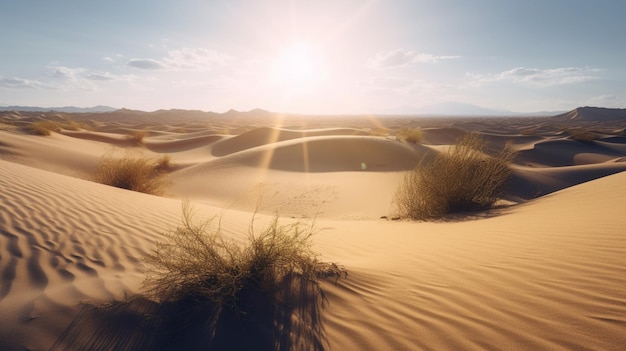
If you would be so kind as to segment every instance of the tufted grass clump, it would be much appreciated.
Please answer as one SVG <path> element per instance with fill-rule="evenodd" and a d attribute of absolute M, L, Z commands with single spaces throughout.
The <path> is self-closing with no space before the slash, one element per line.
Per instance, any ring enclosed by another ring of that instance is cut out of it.
<path fill-rule="evenodd" d="M 134 141 L 137 145 L 141 145 L 144 143 L 144 139 L 148 136 L 148 131 L 144 130 L 137 130 L 130 132 L 128 136 L 130 140 Z"/>
<path fill-rule="evenodd" d="M 245 314 L 246 299 L 252 295 L 264 296 L 277 304 L 279 292 L 285 282 L 296 278 L 309 284 L 316 293 L 321 293 L 320 279 L 331 277 L 343 277 L 347 272 L 335 264 L 322 262 L 312 248 L 311 237 L 314 231 L 311 226 L 304 227 L 301 223 L 280 224 L 277 216 L 262 230 L 257 232 L 252 219 L 245 246 L 223 236 L 220 225 L 216 225 L 212 219 L 198 224 L 194 223 L 192 210 L 186 202 L 183 207 L 183 215 L 182 226 L 165 234 L 165 240 L 156 244 L 156 249 L 144 259 L 152 267 L 144 283 L 146 294 L 162 301 L 190 300 L 209 305 L 216 309 L 230 308 Z"/>
<path fill-rule="evenodd" d="M 57 132 L 61 129 L 59 125 L 52 121 L 44 120 L 32 122 L 30 126 L 30 130 L 37 135 L 47 136 L 52 134 L 50 132 Z"/>
<path fill-rule="evenodd" d="M 154 161 L 147 157 L 127 155 L 122 157 L 115 157 L 112 155 L 105 155 L 100 161 L 93 175 L 93 180 L 100 183 L 120 188 L 144 193 L 157 195 L 162 194 L 168 182 L 167 173 L 163 168 L 162 161 Z"/>
<path fill-rule="evenodd" d="M 421 143 L 423 139 L 423 133 L 421 129 L 417 128 L 402 128 L 397 132 L 397 136 L 396 136 L 398 140 L 402 140 L 407 142 L 417 144 L 417 143 Z"/>
<path fill-rule="evenodd" d="M 395 200 L 400 216 L 414 220 L 426 220 L 440 218 L 449 214 L 455 213 L 477 211 L 488 209 L 503 195 L 506 184 L 512 174 L 509 164 L 515 153 L 507 147 L 494 155 L 486 155 L 486 142 L 476 134 L 468 134 L 447 152 L 441 153 L 429 160 L 424 160 L 412 171 L 406 175 L 395 194 Z"/>

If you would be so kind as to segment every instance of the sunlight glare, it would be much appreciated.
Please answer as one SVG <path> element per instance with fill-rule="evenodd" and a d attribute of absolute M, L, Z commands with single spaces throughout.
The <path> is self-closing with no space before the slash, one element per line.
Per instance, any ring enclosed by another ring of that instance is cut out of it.
<path fill-rule="evenodd" d="M 322 79 L 324 74 L 320 58 L 316 52 L 310 46 L 303 43 L 295 43 L 282 50 L 279 54 L 272 70 L 272 77 L 274 81 L 284 88 L 291 89 L 307 89 L 314 88 L 317 83 Z"/>

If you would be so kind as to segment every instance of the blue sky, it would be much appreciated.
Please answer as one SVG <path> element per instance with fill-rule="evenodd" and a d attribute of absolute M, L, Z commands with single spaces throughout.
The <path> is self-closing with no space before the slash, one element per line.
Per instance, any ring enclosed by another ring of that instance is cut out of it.
<path fill-rule="evenodd" d="M 89 1 L 67 0 L 7 0 L 0 3 L 0 105 L 61 106 L 85 106 L 103 105 L 145 110 L 177 108 L 214 111 L 264 109 L 275 111 L 309 113 L 414 113 L 444 102 L 461 102 L 494 109 L 520 112 L 566 110 L 581 106 L 626 107 L 626 3 L 622 0 L 525 0 L 370 0 L 267 1 L 237 0 L 127 0 Z"/>

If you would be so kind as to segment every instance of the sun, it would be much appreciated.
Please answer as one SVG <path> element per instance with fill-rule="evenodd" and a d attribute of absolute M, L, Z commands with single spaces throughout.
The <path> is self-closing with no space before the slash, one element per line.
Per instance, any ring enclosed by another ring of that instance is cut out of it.
<path fill-rule="evenodd" d="M 277 56 L 272 69 L 272 80 L 285 88 L 292 89 L 309 89 L 315 87 L 323 78 L 325 74 L 319 53 L 314 50 L 313 47 L 304 43 L 293 43 L 280 51 Z"/>

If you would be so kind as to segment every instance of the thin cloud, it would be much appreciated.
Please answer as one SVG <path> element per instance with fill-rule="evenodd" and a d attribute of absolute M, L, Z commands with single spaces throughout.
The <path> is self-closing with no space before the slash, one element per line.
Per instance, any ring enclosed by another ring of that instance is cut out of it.
<path fill-rule="evenodd" d="M 46 68 L 50 76 L 54 78 L 69 80 L 76 80 L 79 74 L 85 71 L 83 68 L 71 68 L 63 66 L 47 66 Z"/>
<path fill-rule="evenodd" d="M 542 86 L 548 86 L 578 83 L 599 79 L 597 73 L 601 70 L 597 69 L 574 67 L 567 67 L 548 69 L 543 69 L 518 67 L 495 74 L 466 74 L 478 83 L 500 81 L 508 81 L 516 83 L 524 83 Z"/>
<path fill-rule="evenodd" d="M 47 66 L 46 68 L 49 76 L 54 80 L 49 83 L 53 89 L 66 90 L 75 88 L 83 90 L 94 90 L 98 87 L 85 76 L 91 73 L 84 73 L 88 70 L 80 67 L 75 68 L 63 66 Z"/>
<path fill-rule="evenodd" d="M 155 70 L 164 69 L 165 67 L 162 63 L 156 60 L 152 59 L 145 59 L 133 58 L 128 61 L 128 66 L 140 69 L 149 70 Z"/>
<path fill-rule="evenodd" d="M 91 72 L 84 75 L 85 78 L 90 80 L 101 81 L 107 81 L 118 80 L 118 77 L 117 77 L 113 75 L 108 72 Z"/>
<path fill-rule="evenodd" d="M 22 78 L 14 77 L 8 78 L 0 77 L 0 87 L 8 89 L 35 89 L 44 88 L 44 84 L 39 81 Z"/>
<path fill-rule="evenodd" d="M 606 94 L 604 95 L 596 96 L 591 98 L 587 101 L 586 105 L 593 106 L 600 106 L 616 108 L 620 108 L 626 105 L 626 96 L 618 96 L 610 94 Z"/>
<path fill-rule="evenodd" d="M 170 51 L 167 57 L 162 60 L 169 68 L 185 70 L 205 71 L 212 68 L 217 64 L 224 64 L 228 59 L 227 55 L 219 52 L 201 48 L 182 48 L 184 49 Z"/>
<path fill-rule="evenodd" d="M 449 56 L 435 55 L 423 53 L 419 53 L 411 50 L 399 49 L 394 50 L 378 52 L 374 57 L 368 60 L 366 66 L 372 68 L 384 68 L 401 67 L 413 63 L 436 63 L 445 60 L 461 58 L 458 56 Z"/>
<path fill-rule="evenodd" d="M 226 63 L 230 58 L 226 55 L 219 52 L 202 48 L 181 48 L 183 49 L 169 51 L 167 56 L 159 59 L 145 59 L 135 58 L 128 61 L 128 65 L 135 68 L 150 70 L 166 70 L 179 71 L 183 70 L 196 71 L 206 71 L 211 69 L 216 65 L 221 65 Z"/>

